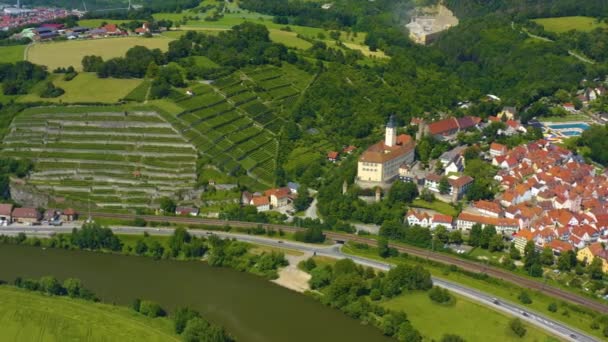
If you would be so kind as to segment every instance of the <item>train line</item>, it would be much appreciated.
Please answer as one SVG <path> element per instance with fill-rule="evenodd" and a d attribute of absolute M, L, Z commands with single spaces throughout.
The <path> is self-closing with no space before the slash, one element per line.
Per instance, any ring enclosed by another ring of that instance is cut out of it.
<path fill-rule="evenodd" d="M 456 266 L 466 271 L 484 273 L 489 276 L 509 282 L 528 289 L 537 290 L 553 297 L 580 305 L 602 313 L 608 313 L 608 306 L 592 299 L 550 286 L 534 280 L 495 267 L 429 250 L 398 244 L 390 243 L 389 246 L 411 255 L 442 263 Z M 133 220 L 138 217 L 149 222 L 161 222 L 210 226 L 217 227 L 227 226 L 238 228 L 254 228 L 261 226 L 267 229 L 281 230 L 287 232 L 296 232 L 304 229 L 286 225 L 224 220 L 184 217 L 140 215 L 92 212 L 90 216 L 103 218 Z M 324 231 L 326 237 L 339 242 L 354 242 L 366 244 L 372 246 L 377 246 L 376 240 L 350 234 Z"/>

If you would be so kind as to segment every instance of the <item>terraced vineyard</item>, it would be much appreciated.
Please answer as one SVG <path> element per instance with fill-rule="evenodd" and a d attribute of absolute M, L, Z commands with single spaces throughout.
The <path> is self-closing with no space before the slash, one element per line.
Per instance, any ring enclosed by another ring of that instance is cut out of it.
<path fill-rule="evenodd" d="M 175 92 L 171 98 L 184 110 L 171 122 L 197 149 L 206 162 L 217 166 L 228 173 L 234 173 L 240 170 L 246 171 L 248 175 L 269 186 L 273 185 L 278 147 L 278 135 L 285 122 L 284 116 L 291 108 L 303 90 L 310 81 L 311 76 L 291 66 L 281 67 L 265 66 L 240 71 L 209 84 L 199 84 L 191 89 L 193 96 Z"/>
<path fill-rule="evenodd" d="M 38 108 L 25 111 L 15 118 L 2 144 L 2 154 L 7 156 L 26 157 L 35 161 L 35 171 L 27 178 L 28 183 L 34 185 L 43 192 L 80 202 L 89 202 L 103 208 L 126 208 L 154 206 L 158 197 L 173 196 L 178 192 L 193 189 L 196 177 L 195 167 L 197 155 L 195 148 L 166 121 L 154 112 L 139 111 L 131 112 L 101 112 L 100 108 L 78 108 L 62 112 L 56 108 Z"/>

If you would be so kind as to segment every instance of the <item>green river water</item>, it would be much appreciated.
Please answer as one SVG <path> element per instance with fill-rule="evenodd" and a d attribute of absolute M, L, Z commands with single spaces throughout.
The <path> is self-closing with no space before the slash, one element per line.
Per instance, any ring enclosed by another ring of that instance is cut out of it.
<path fill-rule="evenodd" d="M 208 319 L 223 326 L 240 341 L 265 342 L 334 341 L 390 341 L 374 327 L 364 326 L 336 310 L 331 309 L 308 297 L 283 288 L 259 277 L 229 269 L 211 267 L 202 262 L 170 261 L 166 260 L 156 261 L 149 258 L 55 249 L 44 249 L 33 247 L 9 245 L 0 245 L 0 279 L 11 282 L 17 277 L 36 278 L 47 275 L 52 275 L 62 280 L 68 277 L 77 277 L 104 302 L 128 305 L 136 298 L 153 300 L 170 310 L 180 306 L 188 306 L 198 310 Z"/>

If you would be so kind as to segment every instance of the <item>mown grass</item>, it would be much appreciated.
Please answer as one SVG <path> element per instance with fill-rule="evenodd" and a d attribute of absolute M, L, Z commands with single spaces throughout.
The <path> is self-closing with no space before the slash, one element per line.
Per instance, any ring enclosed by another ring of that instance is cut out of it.
<path fill-rule="evenodd" d="M 567 31 L 574 30 L 587 32 L 599 28 L 607 28 L 608 24 L 598 22 L 597 18 L 580 16 L 571 16 L 567 17 L 543 18 L 533 19 L 533 21 L 543 26 L 548 31 L 558 33 L 569 32 Z"/>
<path fill-rule="evenodd" d="M 504 282 L 496 283 L 471 277 L 460 272 L 452 272 L 448 271 L 444 268 L 424 263 L 420 263 L 412 258 L 392 257 L 384 259 L 378 256 L 377 248 L 360 249 L 351 245 L 347 245 L 343 247 L 342 251 L 348 254 L 361 256 L 394 264 L 404 263 L 405 264 L 416 265 L 418 264 L 429 270 L 433 276 L 466 286 L 527 307 L 530 311 L 534 311 L 578 329 L 598 338 L 602 337 L 601 331 L 589 328 L 594 318 L 588 314 L 574 311 L 570 306 L 565 304 L 559 300 L 544 294 L 540 291 L 533 291 L 529 289 L 520 287 L 514 284 Z M 521 291 L 527 291 L 533 302 L 530 304 L 524 305 L 519 302 L 518 297 Z M 547 309 L 550 303 L 556 303 L 559 308 L 556 312 L 551 312 Z"/>
<path fill-rule="evenodd" d="M 116 103 L 121 99 L 128 95 L 142 83 L 142 79 L 127 79 L 99 78 L 93 73 L 79 73 L 72 81 L 65 81 L 62 75 L 53 75 L 53 81 L 54 85 L 65 90 L 65 94 L 59 97 L 42 99 L 39 94 L 34 92 L 18 98 L 20 102 L 31 102 L 40 101 L 70 103 L 81 103 L 85 102 L 92 103 Z"/>
<path fill-rule="evenodd" d="M 448 215 L 453 217 L 457 215 L 457 210 L 453 206 L 448 203 L 443 202 L 436 200 L 433 202 L 429 202 L 419 199 L 415 199 L 412 204 L 411 207 L 417 208 L 421 208 L 434 210 L 442 214 Z"/>
<path fill-rule="evenodd" d="M 15 46 L 4 46 L 0 47 L 0 63 L 12 63 L 24 60 L 24 52 L 26 48 L 26 45 L 17 45 Z"/>
<path fill-rule="evenodd" d="M 526 324 L 527 332 L 523 339 L 516 336 L 509 327 L 509 322 L 512 318 L 480 304 L 470 301 L 464 297 L 452 294 L 455 298 L 455 302 L 448 305 L 438 304 L 430 300 L 427 293 L 418 291 L 403 294 L 380 304 L 385 307 L 393 310 L 405 312 L 414 327 L 420 331 L 427 339 L 440 340 L 444 334 L 456 334 L 469 341 L 558 341 L 534 326 Z"/>
<path fill-rule="evenodd" d="M 171 40 L 163 38 L 122 37 L 124 38 L 113 38 L 71 41 L 40 43 L 33 45 L 28 52 L 28 60 L 33 63 L 46 66 L 51 70 L 61 67 L 67 67 L 72 66 L 78 70 L 82 70 L 82 60 L 84 56 L 91 55 L 101 56 L 105 60 L 117 57 L 123 57 L 128 50 L 133 47 L 139 45 L 152 49 L 157 48 L 166 51 Z"/>
<path fill-rule="evenodd" d="M 119 341 L 179 341 L 178 337 L 173 334 L 171 320 L 164 318 L 151 319 L 136 313 L 131 309 L 63 297 L 52 297 L 6 286 L 0 286 L 0 341 L 106 341 L 110 340 Z"/>

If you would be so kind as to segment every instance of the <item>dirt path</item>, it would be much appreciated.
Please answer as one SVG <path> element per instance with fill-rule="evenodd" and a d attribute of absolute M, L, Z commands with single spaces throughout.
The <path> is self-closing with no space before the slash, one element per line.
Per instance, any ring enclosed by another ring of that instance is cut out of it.
<path fill-rule="evenodd" d="M 289 266 L 284 268 L 279 271 L 279 278 L 272 281 L 279 285 L 287 288 L 297 292 L 303 292 L 310 289 L 308 282 L 311 277 L 309 274 L 297 268 L 298 263 L 311 257 L 313 255 L 310 253 L 306 253 L 300 256 L 288 255 L 285 256 L 289 262 Z"/>

